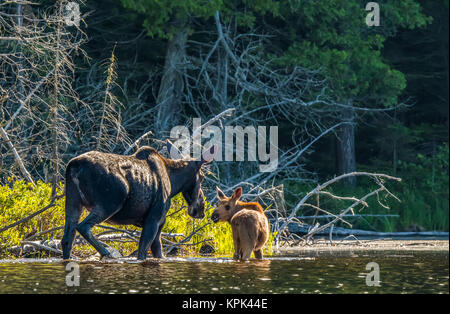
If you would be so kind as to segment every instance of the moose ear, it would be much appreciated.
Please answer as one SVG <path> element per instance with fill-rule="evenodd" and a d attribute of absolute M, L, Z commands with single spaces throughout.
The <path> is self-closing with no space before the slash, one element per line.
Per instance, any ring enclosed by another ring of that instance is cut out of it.
<path fill-rule="evenodd" d="M 223 200 L 227 197 L 226 196 L 222 190 L 217 186 L 216 185 L 217 196 L 219 200 Z"/>
<path fill-rule="evenodd" d="M 218 150 L 218 146 L 217 145 L 213 145 L 210 149 L 202 153 L 201 160 L 194 161 L 194 162 L 196 166 L 196 170 L 199 171 L 204 164 L 211 162 L 214 158 Z"/>
<path fill-rule="evenodd" d="M 242 194 L 242 187 L 238 187 L 238 189 L 237 187 L 233 193 L 232 198 L 232 199 L 236 201 L 237 201 L 241 198 Z"/>
<path fill-rule="evenodd" d="M 183 159 L 184 157 L 183 155 L 177 147 L 169 140 L 167 140 L 166 144 L 167 150 L 169 154 L 169 156 L 173 159 Z"/>
<path fill-rule="evenodd" d="M 202 154 L 202 158 L 201 163 L 203 164 L 211 162 L 214 158 L 217 153 L 218 149 L 218 146 L 216 145 L 212 145 L 210 149 L 206 151 Z"/>

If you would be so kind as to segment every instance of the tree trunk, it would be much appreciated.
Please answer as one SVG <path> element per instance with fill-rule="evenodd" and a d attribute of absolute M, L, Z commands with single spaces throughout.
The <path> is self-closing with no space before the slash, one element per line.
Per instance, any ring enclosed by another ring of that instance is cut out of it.
<path fill-rule="evenodd" d="M 352 123 L 350 124 L 346 124 L 340 127 L 338 131 L 338 137 L 336 141 L 337 145 L 337 159 L 338 175 L 339 175 L 356 171 L 355 144 L 355 115 L 353 107 L 353 103 L 350 99 L 346 104 L 352 107 L 343 109 L 341 115 L 343 121 Z M 346 179 L 345 183 L 349 185 L 356 185 L 356 176 L 352 176 Z"/>
<path fill-rule="evenodd" d="M 168 43 L 167 51 L 163 73 L 157 99 L 158 108 L 155 133 L 160 136 L 165 132 L 169 132 L 172 127 L 178 124 L 181 107 L 182 94 L 184 89 L 183 78 L 183 69 L 185 61 L 186 51 L 186 47 L 188 28 L 187 26 L 183 26 Z"/>
<path fill-rule="evenodd" d="M 60 47 L 61 35 L 61 20 L 63 16 L 62 13 L 62 3 L 60 5 L 57 23 L 56 52 L 55 60 L 54 81 L 54 93 L 53 106 L 51 109 L 52 122 L 51 125 L 52 150 L 51 157 L 52 177 L 51 182 L 52 186 L 51 199 L 55 198 L 57 191 L 57 186 L 59 175 L 59 162 L 58 139 L 58 134 L 61 130 L 58 130 L 58 112 L 59 100 L 58 98 L 60 93 L 59 90 L 59 80 L 61 79 L 59 71 L 60 67 L 60 49 L 63 49 Z"/>
<path fill-rule="evenodd" d="M 24 87 L 23 82 L 24 78 L 23 77 L 24 73 L 23 68 L 23 54 L 22 41 L 18 41 L 19 49 L 18 48 L 17 59 L 17 63 L 18 67 L 17 71 L 18 93 L 17 98 L 19 99 L 23 99 L 24 97 Z M 17 4 L 16 10 L 17 16 L 17 27 L 19 35 L 20 36 L 22 36 L 23 16 L 22 9 L 23 11 L 22 4 L 18 3 Z M 19 107 L 20 106 L 20 102 L 18 102 Z"/>
<path fill-rule="evenodd" d="M 223 48 L 218 48 L 218 58 L 217 69 L 218 73 L 216 87 L 217 94 L 221 103 L 221 112 L 227 108 L 228 90 L 228 76 L 229 56 Z"/>

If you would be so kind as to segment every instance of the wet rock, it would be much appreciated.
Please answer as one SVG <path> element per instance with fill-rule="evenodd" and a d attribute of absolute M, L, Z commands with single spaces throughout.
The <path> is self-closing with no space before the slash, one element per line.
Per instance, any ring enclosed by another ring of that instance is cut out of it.
<path fill-rule="evenodd" d="M 44 241 L 27 241 L 30 243 L 21 244 L 23 245 L 14 246 L 9 249 L 9 252 L 18 257 L 40 257 L 42 253 L 44 253 L 50 256 L 59 256 L 59 254 L 38 246 L 42 246 L 57 250 L 61 250 L 61 245 L 60 240 L 46 240 Z M 30 244 L 34 243 L 37 245 Z"/>
<path fill-rule="evenodd" d="M 200 249 L 200 254 L 203 255 L 207 256 L 211 255 L 215 253 L 215 250 L 213 246 L 208 244 L 204 244 Z"/>
<path fill-rule="evenodd" d="M 45 240 L 42 244 L 48 247 L 55 249 L 62 249 L 61 245 L 61 241 L 59 240 Z"/>
<path fill-rule="evenodd" d="M 108 260 L 121 258 L 122 256 L 121 254 L 117 249 L 107 246 L 106 249 L 110 254 L 109 256 L 103 256 L 102 258 L 98 252 L 94 255 L 100 258 L 100 260 Z"/>
<path fill-rule="evenodd" d="M 411 224 L 408 228 L 407 227 L 405 231 L 408 232 L 422 232 L 426 230 L 421 226 L 417 224 L 413 224 L 415 223 Z"/>
<path fill-rule="evenodd" d="M 168 253 L 167 251 L 166 256 L 177 256 L 179 253 L 179 249 L 176 247 L 172 248 Z"/>
<path fill-rule="evenodd" d="M 34 256 L 38 251 L 34 246 L 29 244 L 24 244 L 26 245 L 18 246 L 14 246 L 9 249 L 9 252 L 13 254 L 14 256 L 19 257 L 23 256 L 24 257 L 29 257 L 30 255 Z"/>
<path fill-rule="evenodd" d="M 136 250 L 134 251 L 127 256 L 128 257 L 137 257 L 138 255 L 138 250 Z"/>

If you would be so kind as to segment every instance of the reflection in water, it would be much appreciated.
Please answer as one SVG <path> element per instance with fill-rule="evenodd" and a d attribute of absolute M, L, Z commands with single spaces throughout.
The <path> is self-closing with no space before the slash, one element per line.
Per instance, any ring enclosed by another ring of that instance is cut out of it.
<path fill-rule="evenodd" d="M 57 259 L 41 260 L 25 260 L 10 262 L 0 261 L 0 293 L 436 293 L 448 293 L 448 252 L 417 252 L 405 254 L 366 252 L 362 255 L 335 255 L 308 257 L 273 257 L 260 261 L 236 262 L 229 258 L 167 258 L 163 260 L 151 259 L 141 263 L 128 259 L 122 259 L 111 262 L 80 262 L 80 287 L 67 287 L 65 279 L 67 272 L 64 263 Z M 368 287 L 364 281 L 368 273 L 365 267 L 370 262 L 377 262 L 380 267 L 381 287 Z"/>

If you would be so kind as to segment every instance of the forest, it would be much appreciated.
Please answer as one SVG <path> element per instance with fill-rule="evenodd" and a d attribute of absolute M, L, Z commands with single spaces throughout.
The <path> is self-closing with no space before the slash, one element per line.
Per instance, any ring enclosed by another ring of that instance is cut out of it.
<path fill-rule="evenodd" d="M 277 167 L 273 171 L 261 172 L 258 162 L 246 160 L 212 162 L 203 185 L 207 202 L 214 202 L 216 185 L 227 193 L 242 185 L 246 200 L 258 199 L 267 210 L 268 215 L 284 226 L 293 221 L 305 224 L 309 234 L 314 226 L 349 227 L 376 232 L 407 232 L 448 231 L 449 200 L 448 137 L 449 116 L 448 29 L 449 0 L 385 0 L 375 2 L 379 9 L 379 23 L 371 26 L 367 21 L 375 12 L 362 0 L 145 0 L 51 1 L 3 0 L 0 4 L 0 219 L 0 229 L 50 204 L 60 204 L 64 191 L 65 166 L 71 158 L 92 150 L 121 154 L 132 154 L 139 146 L 148 145 L 161 150 L 175 126 L 185 126 L 194 134 L 196 119 L 221 130 L 228 126 L 264 126 L 268 137 L 270 126 L 277 126 Z M 33 223 L 20 232 L 40 233 L 43 227 Z M 50 215 L 45 222 L 48 229 L 57 226 Z"/>

